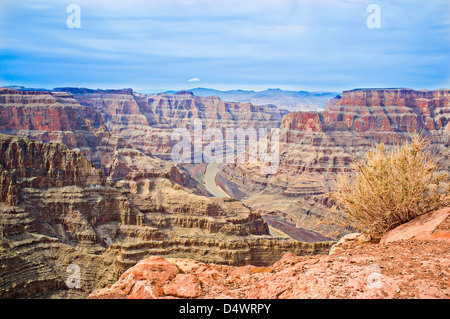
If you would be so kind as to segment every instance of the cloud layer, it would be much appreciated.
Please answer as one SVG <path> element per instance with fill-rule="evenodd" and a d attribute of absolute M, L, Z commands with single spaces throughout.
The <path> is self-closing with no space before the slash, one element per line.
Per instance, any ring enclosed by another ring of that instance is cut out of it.
<path fill-rule="evenodd" d="M 432 89 L 449 86 L 450 28 L 450 4 L 447 0 L 413 1 L 392 0 L 380 2 L 382 25 L 381 29 L 368 29 L 366 22 L 368 5 L 375 1 L 355 0 L 246 0 L 182 0 L 76 1 L 81 10 L 81 29 L 69 29 L 66 24 L 68 3 L 54 0 L 42 1 L 19 1 L 3 0 L 0 5 L 0 85 L 17 84 L 38 87 L 50 87 L 66 85 L 96 87 L 131 87 L 141 90 L 186 88 L 186 79 L 192 79 L 192 73 L 202 79 L 202 85 L 222 89 L 238 88 L 249 89 L 262 89 L 270 87 L 315 90 L 338 90 L 359 87 L 404 87 Z"/>

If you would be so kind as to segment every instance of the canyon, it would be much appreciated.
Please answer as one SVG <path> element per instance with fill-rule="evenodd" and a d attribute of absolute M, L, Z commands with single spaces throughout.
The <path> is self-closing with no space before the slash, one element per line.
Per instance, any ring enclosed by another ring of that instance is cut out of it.
<path fill-rule="evenodd" d="M 0 294 L 1 298 L 83 298 L 94 289 L 115 281 L 121 274 L 140 260 L 156 255 L 174 258 L 190 258 L 209 263 L 236 265 L 254 264 L 263 265 L 273 262 L 287 252 L 299 254 L 326 254 L 334 241 L 311 244 L 284 238 L 274 238 L 268 235 L 268 229 L 261 216 L 234 199 L 212 198 L 197 195 L 161 174 L 148 174 L 137 172 L 116 184 L 107 181 L 104 174 L 82 155 L 59 143 L 44 143 L 13 136 L 0 135 L 0 182 L 1 190 L 0 249 L 1 279 Z M 71 264 L 80 267 L 81 288 L 71 289 L 65 284 Z"/>
<path fill-rule="evenodd" d="M 212 128 L 252 128 L 257 130 L 261 128 L 271 129 L 279 126 L 283 117 L 288 111 L 280 109 L 273 105 L 254 105 L 250 103 L 243 103 L 225 102 L 215 96 L 205 97 L 199 97 L 188 91 L 181 91 L 174 94 L 164 93 L 152 95 L 134 93 L 131 89 L 109 91 L 72 88 L 57 88 L 53 91 L 73 94 L 74 99 L 78 100 L 81 105 L 92 107 L 103 115 L 104 123 L 112 134 L 118 134 L 135 148 L 147 154 L 167 160 L 171 160 L 171 150 L 176 142 L 171 139 L 172 130 L 184 128 L 193 133 L 195 119 L 201 120 L 203 129 Z"/>
<path fill-rule="evenodd" d="M 249 102 L 226 102 L 216 96 L 200 97 L 187 90 L 175 93 L 139 94 L 130 89 L 114 90 L 95 90 L 80 88 L 59 88 L 49 91 L 34 91 L 0 88 L 0 298 L 85 298 L 95 290 L 111 286 L 146 260 L 176 270 L 167 278 L 178 279 L 167 287 L 160 287 L 153 293 L 172 295 L 178 282 L 198 282 L 187 273 L 179 272 L 187 259 L 195 268 L 234 271 L 232 267 L 246 267 L 239 271 L 272 274 L 285 266 L 283 256 L 310 258 L 329 253 L 336 241 L 355 230 L 345 224 L 344 215 L 327 195 L 338 173 L 349 171 L 353 160 L 364 155 L 380 142 L 388 147 L 400 143 L 416 132 L 427 136 L 442 171 L 449 171 L 450 126 L 449 122 L 450 90 L 420 91 L 405 89 L 358 89 L 344 92 L 329 101 L 324 112 L 290 112 L 273 105 L 255 105 Z M 265 129 L 270 137 L 277 129 L 279 133 L 279 164 L 274 174 L 261 173 L 268 162 L 241 163 L 236 160 L 230 163 L 174 163 L 170 153 L 177 141 L 172 139 L 173 130 L 184 129 L 193 136 L 196 119 L 201 121 L 203 129 Z M 67 284 L 73 269 L 80 269 L 81 284 L 74 288 Z M 242 295 L 236 291 L 229 294 L 236 297 L 264 295 Z M 447 251 L 443 243 L 437 250 Z"/>
<path fill-rule="evenodd" d="M 429 137 L 442 170 L 448 170 L 449 120 L 449 90 L 419 91 L 408 89 L 359 89 L 345 91 L 328 102 L 323 112 L 287 112 L 271 105 L 255 106 L 250 103 L 225 102 L 216 97 L 198 97 L 187 91 L 171 94 L 163 93 L 154 95 L 134 94 L 129 90 L 112 95 L 101 91 L 90 91 L 66 88 L 57 90 L 71 92 L 82 105 L 94 107 L 102 113 L 108 128 L 130 142 L 135 148 L 167 161 L 174 142 L 170 140 L 170 133 L 176 128 L 185 128 L 192 133 L 195 120 L 201 120 L 204 131 L 210 128 L 250 128 L 279 129 L 280 142 L 279 163 L 275 174 L 263 174 L 260 169 L 269 166 L 265 163 L 230 163 L 220 165 L 214 181 L 229 196 L 241 200 L 250 207 L 260 212 L 271 227 L 292 225 L 307 232 L 319 233 L 327 238 L 337 239 L 353 230 L 340 224 L 345 222 L 343 216 L 326 194 L 332 187 L 337 174 L 348 171 L 350 163 L 355 159 L 362 156 L 379 143 L 390 145 L 398 144 L 409 138 L 411 134 L 418 133 Z M 203 176 L 195 179 L 196 165 L 179 165 L 201 185 Z M 207 190 L 200 185 L 200 189 L 207 194 Z M 304 240 L 302 236 L 293 238 Z"/>
<path fill-rule="evenodd" d="M 270 266 L 260 267 L 250 265 L 238 267 L 231 266 L 207 264 L 187 259 L 153 257 L 141 261 L 124 273 L 118 281 L 111 285 L 94 291 L 88 298 L 93 299 L 216 299 L 342 299 L 448 299 L 450 295 L 450 253 L 450 214 L 449 209 L 442 209 L 422 216 L 386 233 L 382 241 L 378 243 L 366 241 L 360 234 L 351 234 L 344 237 L 328 255 L 302 256 L 287 254 Z"/>
<path fill-rule="evenodd" d="M 209 263 L 236 265 L 266 265 L 274 262 L 287 252 L 298 254 L 325 254 L 334 242 L 306 243 L 287 238 L 275 238 L 269 235 L 268 227 L 261 216 L 235 199 L 207 197 L 195 186 L 189 189 L 193 179 L 172 163 L 135 148 L 122 137 L 113 133 L 104 125 L 102 114 L 91 107 L 79 104 L 68 92 L 21 92 L 9 89 L 0 89 L 1 132 L 0 137 L 0 203 L 1 209 L 0 230 L 1 298 L 84 298 L 93 290 L 114 282 L 121 274 L 140 260 L 156 255 L 171 258 L 190 258 Z M 67 283 L 73 269 L 79 269 L 81 283 L 73 287 Z"/>
<path fill-rule="evenodd" d="M 102 114 L 91 107 L 82 106 L 70 93 L 60 92 L 34 91 L 19 91 L 0 87 L 0 133 L 19 136 L 44 142 L 57 142 L 62 143 L 89 159 L 95 166 L 103 170 L 110 181 L 117 181 L 123 179 L 130 172 L 137 170 L 145 172 L 157 172 L 169 174 L 175 179 L 183 184 L 189 184 L 189 178 L 173 165 L 155 157 L 145 155 L 142 151 L 132 147 L 129 142 L 120 136 L 110 133 L 103 120 Z"/>
<path fill-rule="evenodd" d="M 253 209 L 260 212 L 271 227 L 293 227 L 319 233 L 328 238 L 336 239 L 353 230 L 339 225 L 344 218 L 326 194 L 333 186 L 332 182 L 340 172 L 348 171 L 350 163 L 356 158 L 362 156 L 379 142 L 388 145 L 398 144 L 414 133 L 422 133 L 430 138 L 442 170 L 448 170 L 448 118 L 449 90 L 421 91 L 406 89 L 358 89 L 344 92 L 329 101 L 324 112 L 289 112 L 272 105 L 257 106 L 250 103 L 226 102 L 215 96 L 199 97 L 186 90 L 176 93 L 138 94 L 131 89 L 115 90 L 95 90 L 79 88 L 57 88 L 49 92 L 34 92 L 3 89 L 3 103 L 0 133 L 12 134 L 44 141 L 59 141 L 80 152 L 103 170 L 110 181 L 119 181 L 134 171 L 164 172 L 181 185 L 196 190 L 197 194 L 208 195 L 212 194 L 204 187 L 205 164 L 188 163 L 176 165 L 171 161 L 171 150 L 177 142 L 171 139 L 172 131 L 183 128 L 193 135 L 195 120 L 201 120 L 202 130 L 217 129 L 223 131 L 228 128 L 279 130 L 280 142 L 279 164 L 275 174 L 262 174 L 261 169 L 267 163 L 229 163 L 220 165 L 214 178 L 216 183 L 228 196 L 240 200 Z M 72 123 L 67 118 L 76 116 L 77 120 Z"/>
<path fill-rule="evenodd" d="M 351 163 L 382 143 L 388 148 L 410 138 L 412 134 L 421 134 L 430 140 L 433 155 L 443 172 L 449 172 L 449 153 L 450 129 L 449 122 L 450 90 L 424 91 L 416 91 L 408 89 L 358 89 L 346 92 L 328 102 L 326 109 L 322 112 L 292 112 L 284 116 L 280 129 L 280 162 L 277 172 L 271 175 L 261 174 L 260 169 L 263 163 L 233 163 L 222 166 L 217 178 L 229 194 L 236 194 L 247 205 L 266 214 L 281 218 L 305 229 L 312 230 L 333 238 L 339 238 L 352 230 L 342 225 L 343 217 L 333 202 L 326 195 L 333 187 L 333 182 L 339 173 L 349 171 Z"/>

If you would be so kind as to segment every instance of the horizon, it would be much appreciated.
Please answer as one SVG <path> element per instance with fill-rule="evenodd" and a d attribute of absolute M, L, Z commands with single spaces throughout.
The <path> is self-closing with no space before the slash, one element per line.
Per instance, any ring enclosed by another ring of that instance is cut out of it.
<path fill-rule="evenodd" d="M 388 0 L 376 3 L 372 0 L 278 0 L 250 0 L 243 3 L 237 0 L 131 0 L 126 3 L 118 1 L 77 1 L 69 5 L 56 0 L 20 1 L 4 0 L 0 5 L 0 86 L 16 85 L 35 88 L 76 87 L 115 89 L 131 87 L 136 91 L 153 91 L 184 90 L 195 85 L 222 91 L 236 90 L 263 91 L 272 88 L 279 88 L 285 91 L 340 92 L 354 88 L 378 88 L 401 87 L 417 90 L 434 90 L 450 87 L 450 2 L 445 0 L 418 1 Z"/>
<path fill-rule="evenodd" d="M 402 90 L 425 91 L 429 91 L 450 90 L 450 88 L 445 88 L 445 87 L 434 89 L 417 89 L 405 87 L 375 87 L 359 88 L 345 89 L 341 91 L 324 91 L 288 90 L 273 87 L 260 90 L 248 90 L 238 89 L 222 90 L 214 88 L 200 87 L 177 89 L 152 90 L 152 89 L 139 90 L 139 91 L 130 86 L 120 87 L 104 87 L 102 88 L 70 86 L 60 86 L 51 88 L 37 87 L 26 87 L 22 85 L 14 84 L 1 86 L 0 88 L 10 88 L 8 89 L 20 88 L 20 90 L 33 91 L 33 90 L 40 91 L 48 91 L 50 92 L 56 89 L 60 89 L 64 88 L 69 89 L 76 88 L 74 89 L 101 90 L 105 91 L 110 90 L 117 91 L 131 89 L 134 93 L 141 94 L 149 94 L 149 95 L 165 93 L 171 94 L 173 92 L 177 93 L 184 91 L 191 92 L 197 90 L 210 90 L 225 93 L 238 91 L 242 92 L 246 92 L 260 93 L 268 91 L 277 91 L 297 93 L 302 92 L 314 94 L 340 94 L 344 92 L 363 90 Z"/>

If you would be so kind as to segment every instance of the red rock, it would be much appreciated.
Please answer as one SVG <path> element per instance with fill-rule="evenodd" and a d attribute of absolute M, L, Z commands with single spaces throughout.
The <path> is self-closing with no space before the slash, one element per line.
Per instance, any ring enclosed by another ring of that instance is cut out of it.
<path fill-rule="evenodd" d="M 163 287 L 164 294 L 168 296 L 172 296 L 180 298 L 194 298 L 198 297 L 202 294 L 202 290 L 201 285 L 199 279 L 195 276 L 191 274 L 178 274 L 173 281 Z"/>
<path fill-rule="evenodd" d="M 323 130 L 322 120 L 321 119 L 319 113 L 315 112 L 292 112 L 284 116 L 280 128 L 285 129 L 301 131 L 316 132 L 322 132 Z"/>
<path fill-rule="evenodd" d="M 417 239 L 424 240 L 441 240 L 450 242 L 450 232 L 446 230 L 444 231 L 436 231 L 440 225 L 448 219 L 450 215 L 450 208 L 435 211 L 418 217 L 386 233 L 381 239 L 380 243 L 385 244 L 401 240 Z"/>
<path fill-rule="evenodd" d="M 202 120 L 204 128 L 231 128 L 240 127 L 245 129 L 250 128 L 258 129 L 263 128 L 269 129 L 279 127 L 282 117 L 289 112 L 280 109 L 273 105 L 254 105 L 250 103 L 235 103 L 222 101 L 217 96 L 207 97 L 200 97 L 187 92 L 176 94 L 163 93 L 152 95 L 134 93 L 132 90 L 126 91 L 82 90 L 74 88 L 62 88 L 61 91 L 70 92 L 83 105 L 91 107 L 102 113 L 106 122 L 112 133 L 117 134 L 124 138 L 134 147 L 141 150 L 146 154 L 151 154 L 166 159 L 171 159 L 171 151 L 174 144 L 170 137 L 173 129 L 178 128 L 185 128 L 192 132 L 194 119 Z"/>
<path fill-rule="evenodd" d="M 377 132 L 404 132 L 417 133 L 422 131 L 437 130 L 443 127 L 442 122 L 440 122 L 441 114 L 449 114 L 445 107 L 450 102 L 450 90 L 422 91 L 418 91 L 407 89 L 366 89 L 360 90 L 344 91 L 341 98 L 329 103 L 326 110 L 323 112 L 325 121 L 329 128 L 336 127 L 342 127 L 359 132 L 364 132 L 368 131 Z M 339 126 L 339 122 L 346 124 Z"/>
<path fill-rule="evenodd" d="M 0 103 L 3 107 L 0 108 L 0 130 L 38 130 L 51 132 L 58 131 L 67 131 L 88 130 L 86 119 L 89 124 L 98 128 L 102 123 L 102 117 L 100 113 L 89 107 L 85 107 L 81 105 L 67 93 L 56 93 L 6 90 L 0 91 Z"/>
<path fill-rule="evenodd" d="M 90 295 L 89 299 L 101 299 L 105 296 L 109 296 L 121 298 L 123 297 L 129 299 L 152 299 L 157 298 L 163 295 L 163 285 L 168 281 L 176 277 L 180 270 L 177 266 L 160 257 L 151 257 L 137 263 L 136 265 L 125 272 L 116 283 L 109 287 L 95 291 Z"/>
<path fill-rule="evenodd" d="M 232 275 L 237 276 L 248 276 L 253 274 L 262 273 L 272 273 L 276 271 L 273 268 L 269 267 L 257 267 L 252 265 L 248 265 L 246 266 L 239 267 L 234 271 L 233 271 Z"/>
<path fill-rule="evenodd" d="M 126 118 L 127 122 L 148 125 L 146 119 L 138 116 L 139 109 L 130 90 L 109 90 L 103 91 L 105 100 L 101 99 L 97 91 L 85 89 L 73 89 L 74 94 L 93 94 L 92 100 L 84 98 L 75 99 L 72 93 L 60 92 L 48 92 L 20 91 L 9 89 L 0 89 L 0 133 L 15 135 L 44 142 L 59 142 L 80 153 L 88 159 L 98 168 L 102 169 L 106 176 L 116 182 L 126 177 L 132 171 L 149 172 L 157 171 L 162 175 L 173 177 L 176 182 L 185 186 L 190 181 L 186 173 L 180 172 L 176 166 L 153 157 L 150 152 L 144 153 L 133 148 L 119 133 L 115 134 L 104 126 L 113 114 L 120 113 L 131 114 L 132 119 Z M 106 107 L 98 107 L 97 98 L 104 102 Z"/>
<path fill-rule="evenodd" d="M 415 239 L 426 240 L 432 240 L 445 241 L 450 242 L 450 232 L 448 231 L 438 231 L 430 232 L 432 231 L 427 232 L 425 231 L 420 233 L 414 237 Z"/>
<path fill-rule="evenodd" d="M 184 273 L 175 273 L 168 264 L 160 259 L 144 262 L 151 265 L 156 261 L 164 268 L 158 268 L 158 283 L 166 280 L 158 295 L 153 287 L 153 297 L 147 291 L 150 284 L 145 279 L 149 274 L 142 276 L 138 273 L 147 268 L 140 266 L 131 268 L 126 272 L 134 276 L 123 276 L 119 282 L 107 288 L 94 292 L 89 298 L 143 298 L 156 297 L 160 298 L 243 299 L 274 299 L 278 298 L 301 299 L 307 298 L 322 299 L 326 298 L 357 299 L 382 298 L 386 299 L 435 298 L 446 299 L 450 298 L 450 287 L 448 283 L 448 271 L 450 264 L 450 246 L 448 242 L 432 241 L 405 240 L 384 245 L 374 243 L 362 245 L 342 250 L 340 254 L 321 256 L 298 256 L 291 254 L 286 254 L 271 267 L 255 267 L 250 265 L 243 267 L 237 267 L 206 264 L 190 260 L 176 259 L 171 261 L 183 268 Z M 141 278 L 140 282 L 135 280 Z"/>

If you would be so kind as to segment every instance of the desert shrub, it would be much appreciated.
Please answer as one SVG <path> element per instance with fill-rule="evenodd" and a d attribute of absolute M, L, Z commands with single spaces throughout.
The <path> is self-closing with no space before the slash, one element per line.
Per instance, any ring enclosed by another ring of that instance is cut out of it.
<path fill-rule="evenodd" d="M 449 205 L 449 190 L 444 181 L 447 175 L 438 173 L 438 166 L 434 161 L 429 150 L 429 143 L 424 137 L 415 136 L 410 140 L 401 145 L 388 149 L 382 144 L 368 153 L 365 158 L 355 161 L 352 166 L 352 172 L 340 175 L 334 185 L 331 197 L 335 199 L 345 213 L 350 225 L 373 238 L 380 238 L 385 232 L 398 226 L 418 216 Z"/>

